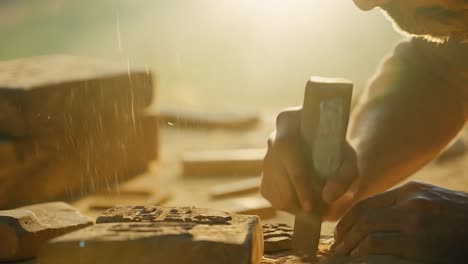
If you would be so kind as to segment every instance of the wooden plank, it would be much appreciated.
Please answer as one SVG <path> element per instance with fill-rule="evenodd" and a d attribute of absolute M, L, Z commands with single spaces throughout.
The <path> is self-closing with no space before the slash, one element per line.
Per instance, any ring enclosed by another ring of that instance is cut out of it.
<path fill-rule="evenodd" d="M 97 211 L 103 211 L 114 207 L 121 206 L 129 206 L 137 204 L 140 205 L 155 206 L 159 206 L 163 205 L 171 199 L 171 193 L 167 192 L 161 192 L 153 193 L 148 196 L 141 196 L 140 194 L 132 192 L 127 194 L 125 191 L 115 195 L 111 195 L 97 194 L 88 196 L 81 202 L 87 203 L 88 207 L 88 210 Z"/>
<path fill-rule="evenodd" d="M 262 197 L 247 197 L 231 199 L 227 200 L 222 208 L 227 211 L 238 214 L 247 215 L 255 215 L 259 216 L 262 220 L 271 218 L 276 215 L 276 209 L 272 207 L 272 206 L 267 200 Z"/>
<path fill-rule="evenodd" d="M 258 191 L 260 189 L 261 177 L 252 178 L 248 179 L 235 181 L 230 183 L 217 185 L 211 188 L 210 189 L 210 196 L 215 199 L 225 198 L 228 197 L 238 195 L 246 194 Z"/>
<path fill-rule="evenodd" d="M 207 176 L 222 176 L 245 175 L 256 175 L 260 174 L 263 168 L 263 160 L 267 149 L 234 149 L 232 150 L 209 150 L 188 152 L 184 153 L 182 158 L 183 164 L 183 172 L 184 176 L 192 177 Z"/>
<path fill-rule="evenodd" d="M 161 121 L 161 125 L 197 129 L 217 129 L 240 130 L 253 128 L 259 123 L 260 119 L 259 115 L 254 113 L 223 112 L 215 111 L 202 111 L 174 109 L 161 109 L 156 112 Z"/>

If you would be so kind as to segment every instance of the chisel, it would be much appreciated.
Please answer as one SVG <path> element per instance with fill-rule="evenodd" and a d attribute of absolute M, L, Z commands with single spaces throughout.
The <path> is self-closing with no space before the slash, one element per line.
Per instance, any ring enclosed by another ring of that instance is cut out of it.
<path fill-rule="evenodd" d="M 321 232 L 322 214 L 323 206 L 321 196 L 321 192 L 325 182 L 335 176 L 343 160 L 343 152 L 346 140 L 346 134 L 349 118 L 353 84 L 347 80 L 334 78 L 312 77 L 308 82 L 306 86 L 303 107 L 301 116 L 300 133 L 304 152 L 311 174 L 309 181 L 314 192 L 317 196 L 313 204 L 313 213 L 302 212 L 296 215 L 292 242 L 294 251 L 307 255 L 312 258 L 316 255 Z"/>

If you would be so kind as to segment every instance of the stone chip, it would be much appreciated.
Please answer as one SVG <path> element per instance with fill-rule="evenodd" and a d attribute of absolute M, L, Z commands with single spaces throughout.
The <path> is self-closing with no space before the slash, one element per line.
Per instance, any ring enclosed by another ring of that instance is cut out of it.
<path fill-rule="evenodd" d="M 272 253 L 291 250 L 292 235 L 293 231 L 292 227 L 284 224 L 263 224 L 264 244 L 264 249 L 265 253 Z"/>

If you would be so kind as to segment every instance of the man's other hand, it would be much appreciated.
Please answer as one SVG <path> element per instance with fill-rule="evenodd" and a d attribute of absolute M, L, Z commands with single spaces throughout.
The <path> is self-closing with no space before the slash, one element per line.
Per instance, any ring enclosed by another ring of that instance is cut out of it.
<path fill-rule="evenodd" d="M 432 263 L 467 263 L 468 259 L 468 197 L 466 193 L 452 191 L 427 184 L 415 182 L 411 182 L 403 186 L 379 195 L 368 198 L 360 202 L 347 213 L 336 227 L 334 252 L 338 255 L 349 255 L 358 257 L 369 255 L 392 255 L 402 257 L 407 259 Z"/>

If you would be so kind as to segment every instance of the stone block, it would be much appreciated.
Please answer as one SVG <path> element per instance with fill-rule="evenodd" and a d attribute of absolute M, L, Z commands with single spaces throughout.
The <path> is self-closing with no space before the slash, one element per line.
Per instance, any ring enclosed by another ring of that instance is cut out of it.
<path fill-rule="evenodd" d="M 71 135 L 85 131 L 94 126 L 99 127 L 102 123 L 119 122 L 133 119 L 142 113 L 152 103 L 153 95 L 152 76 L 147 70 L 88 58 L 60 55 L 50 55 L 0 62 L 0 109 L 2 113 L 0 117 L 0 134 L 4 133 L 10 136 L 39 135 Z"/>
<path fill-rule="evenodd" d="M 9 208 L 30 203 L 48 201 L 58 199 L 68 199 L 79 198 L 85 194 L 114 186 L 131 177 L 145 171 L 150 162 L 157 159 L 158 153 L 157 121 L 155 117 L 138 118 L 134 124 L 122 125 L 98 133 L 73 138 L 65 139 L 60 142 L 51 135 L 49 139 L 39 140 L 33 138 L 19 139 L 14 142 L 18 159 L 15 166 L 0 168 L 0 208 Z M 11 170 L 15 170 L 15 175 L 11 174 Z"/>
<path fill-rule="evenodd" d="M 1 239 L 0 248 L 0 261 L 10 261 L 26 259 L 35 257 L 40 247 L 49 240 L 55 237 L 92 225 L 93 221 L 89 218 L 82 215 L 75 209 L 69 205 L 61 202 L 52 202 L 54 203 L 39 204 L 22 207 L 12 210 L 0 211 L 0 235 Z"/>

